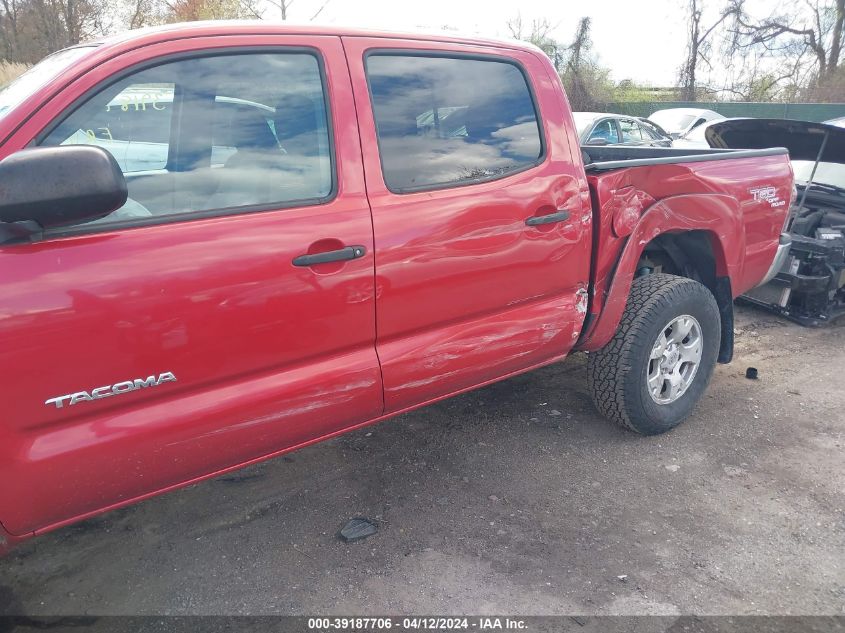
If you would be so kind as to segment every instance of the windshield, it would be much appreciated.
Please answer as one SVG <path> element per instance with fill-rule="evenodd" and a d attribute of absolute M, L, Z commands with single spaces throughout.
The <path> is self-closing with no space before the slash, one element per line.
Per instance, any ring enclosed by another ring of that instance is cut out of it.
<path fill-rule="evenodd" d="M 582 112 L 573 112 L 573 117 L 579 136 L 584 134 L 591 125 L 592 125 L 596 118 L 594 114 Z"/>
<path fill-rule="evenodd" d="M 45 58 L 40 62 L 0 90 L 0 118 L 4 117 L 11 110 L 72 65 L 76 61 L 91 50 L 91 46 L 68 48 Z"/>
<path fill-rule="evenodd" d="M 820 162 L 813 178 L 813 182 L 837 186 L 838 187 L 845 187 L 845 164 L 835 163 Z M 799 184 L 806 184 L 810 177 L 814 165 L 814 161 L 792 160 L 792 165 L 796 183 Z"/>
<path fill-rule="evenodd" d="M 669 132 L 680 132 L 686 129 L 695 119 L 695 115 L 681 113 L 669 111 L 657 111 L 648 118 Z"/>

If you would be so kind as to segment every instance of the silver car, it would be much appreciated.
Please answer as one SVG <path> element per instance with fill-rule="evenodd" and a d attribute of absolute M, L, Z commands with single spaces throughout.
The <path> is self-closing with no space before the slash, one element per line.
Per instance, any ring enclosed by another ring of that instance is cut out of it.
<path fill-rule="evenodd" d="M 586 112 L 574 112 L 573 114 L 581 145 L 613 145 L 670 147 L 673 139 L 659 126 L 647 119 L 610 113 Z"/>

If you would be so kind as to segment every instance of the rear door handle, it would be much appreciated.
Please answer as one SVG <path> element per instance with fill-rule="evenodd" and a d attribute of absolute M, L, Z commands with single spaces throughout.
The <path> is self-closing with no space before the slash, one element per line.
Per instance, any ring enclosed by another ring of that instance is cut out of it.
<path fill-rule="evenodd" d="M 525 224 L 529 226 L 534 226 L 550 224 L 566 221 L 570 216 L 569 212 L 565 210 L 560 210 L 551 214 L 540 216 L 533 216 L 526 219 Z"/>
<path fill-rule="evenodd" d="M 341 249 L 311 254 L 300 255 L 292 260 L 293 265 L 303 267 L 309 267 L 318 264 L 351 260 L 365 256 L 366 248 L 360 245 L 353 245 Z"/>

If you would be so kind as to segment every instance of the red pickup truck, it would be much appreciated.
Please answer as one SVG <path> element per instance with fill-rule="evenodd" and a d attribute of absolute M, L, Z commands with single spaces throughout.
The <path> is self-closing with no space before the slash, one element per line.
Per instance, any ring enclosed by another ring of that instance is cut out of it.
<path fill-rule="evenodd" d="M 732 354 L 732 299 L 775 274 L 788 247 L 781 231 L 794 191 L 786 150 L 679 150 L 659 148 L 580 147 L 567 99 L 554 68 L 540 50 L 518 43 L 250 23 L 178 25 L 131 33 L 54 53 L 0 92 L 0 375 L 6 396 L 0 429 L 0 521 L 4 529 L 3 545 L 312 443 L 563 358 L 576 349 L 589 352 L 588 383 L 600 412 L 635 431 L 652 435 L 672 428 L 688 415 L 705 390 L 716 362 L 729 362 Z"/>

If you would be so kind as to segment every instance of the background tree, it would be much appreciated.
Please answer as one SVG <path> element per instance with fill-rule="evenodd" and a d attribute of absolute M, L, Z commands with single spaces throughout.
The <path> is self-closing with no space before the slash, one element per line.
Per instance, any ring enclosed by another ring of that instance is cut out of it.
<path fill-rule="evenodd" d="M 281 20 L 286 21 L 288 18 L 289 10 L 294 1 L 295 0 L 270 0 L 270 4 L 279 9 L 280 13 Z"/>
<path fill-rule="evenodd" d="M 552 34 L 555 27 L 546 20 L 532 20 L 530 27 L 524 23 L 520 16 L 507 23 L 509 31 L 514 38 L 532 43 L 544 51 L 552 61 L 566 89 L 569 100 L 574 110 L 582 111 L 596 109 L 599 104 L 612 100 L 613 90 L 609 69 L 601 67 L 592 54 L 592 43 L 590 37 L 591 21 L 588 16 L 579 20 L 572 43 L 564 44 L 556 40 Z"/>
<path fill-rule="evenodd" d="M 287 21 L 290 16 L 290 9 L 296 0 L 267 0 L 271 5 L 279 10 L 279 13 L 282 21 Z M 325 0 L 319 7 L 315 13 L 310 16 L 309 20 L 312 21 L 318 17 L 329 3 L 331 0 Z"/>
<path fill-rule="evenodd" d="M 806 0 L 802 3 L 791 2 L 782 6 L 763 19 L 753 19 L 749 13 L 746 0 L 729 0 L 728 11 L 731 17 L 726 55 L 730 58 L 747 56 L 751 52 L 755 52 L 770 62 L 770 66 L 783 66 L 789 71 L 781 73 L 777 83 L 798 79 L 804 86 L 806 94 L 811 94 L 819 89 L 824 94 L 827 82 L 834 82 L 841 72 L 843 41 L 845 30 L 845 0 Z M 845 95 L 838 95 L 841 100 Z"/>
<path fill-rule="evenodd" d="M 820 84 L 813 85 L 802 94 L 804 100 L 809 102 L 836 103 L 840 103 L 845 101 L 845 64 L 840 64 L 837 70 L 828 76 L 826 80 Z"/>
<path fill-rule="evenodd" d="M 542 50 L 552 61 L 557 71 L 560 72 L 562 63 L 562 46 L 552 37 L 552 32 L 558 25 L 552 26 L 548 19 L 532 19 L 530 26 L 524 24 L 522 17 L 519 15 L 507 22 L 507 27 L 512 38 L 533 44 Z"/>
<path fill-rule="evenodd" d="M 125 23 L 128 29 L 136 29 L 161 23 L 165 20 L 165 7 L 160 0 L 129 0 L 126 7 L 127 13 L 123 18 L 123 23 Z"/>
<path fill-rule="evenodd" d="M 566 49 L 567 58 L 561 76 L 564 86 L 573 109 L 583 111 L 590 111 L 599 109 L 599 104 L 609 102 L 613 97 L 613 87 L 610 78 L 610 70 L 599 65 L 592 54 L 592 41 L 590 35 L 592 20 L 588 17 L 584 17 L 579 20 L 573 42 Z"/>
<path fill-rule="evenodd" d="M 167 10 L 164 21 L 171 22 L 178 22 L 202 20 L 215 20 L 260 18 L 261 14 L 256 0 L 168 0 L 167 5 Z"/>
<path fill-rule="evenodd" d="M 704 0 L 688 0 L 687 11 L 687 27 L 688 25 L 686 56 L 679 73 L 680 99 L 686 101 L 696 101 L 698 97 L 698 73 L 701 63 L 705 64 L 708 70 L 712 70 L 711 55 L 712 41 L 718 28 L 727 20 L 730 14 L 729 9 L 722 10 L 716 20 L 709 26 L 702 25 L 702 20 L 704 9 Z"/>
<path fill-rule="evenodd" d="M 19 50 L 20 46 L 19 41 L 20 37 L 19 32 L 19 4 L 17 0 L 2 0 L 0 3 L 0 17 L 0 41 L 2 41 L 2 52 L 3 56 L 6 60 L 19 61 Z"/>
<path fill-rule="evenodd" d="M 110 8 L 107 0 L 0 0 L 0 47 L 6 60 L 13 62 L 33 63 L 51 52 L 97 37 L 105 33 L 110 20 Z"/>

